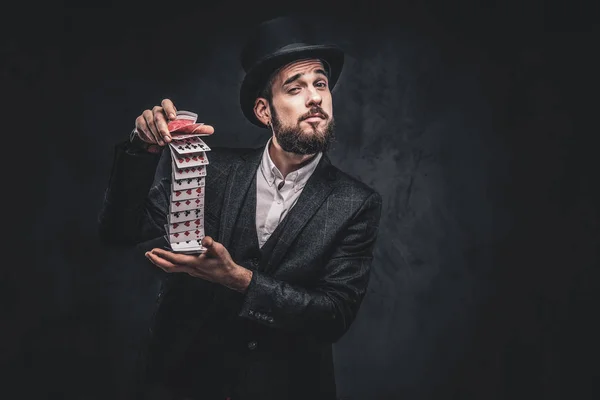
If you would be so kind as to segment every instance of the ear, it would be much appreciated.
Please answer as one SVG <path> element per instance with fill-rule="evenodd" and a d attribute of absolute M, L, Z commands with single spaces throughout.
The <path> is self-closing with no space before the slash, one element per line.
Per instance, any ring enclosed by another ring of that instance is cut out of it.
<path fill-rule="evenodd" d="M 271 117 L 270 108 L 268 103 L 265 98 L 260 97 L 255 100 L 254 111 L 255 115 L 259 121 L 260 121 L 266 126 L 270 125 Z"/>

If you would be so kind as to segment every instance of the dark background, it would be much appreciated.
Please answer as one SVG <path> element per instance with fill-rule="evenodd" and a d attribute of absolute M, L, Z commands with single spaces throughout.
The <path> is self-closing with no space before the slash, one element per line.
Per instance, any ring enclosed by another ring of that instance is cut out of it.
<path fill-rule="evenodd" d="M 348 51 L 345 68 L 334 94 L 338 141 L 329 155 L 335 165 L 370 184 L 382 194 L 384 208 L 369 290 L 355 324 L 334 349 L 340 399 L 589 399 L 598 397 L 598 252 L 599 246 L 597 156 L 597 51 L 595 7 L 578 2 L 491 2 L 484 6 L 475 1 L 376 3 L 305 2 L 286 5 L 262 1 L 242 6 L 226 2 L 128 1 L 82 5 L 75 3 L 15 4 L 17 11 L 4 13 L 2 44 L 5 233 L 9 238 L 1 269 L 2 371 L 1 398 L 14 389 L 11 399 L 127 399 L 133 363 L 153 309 L 158 279 L 148 267 L 130 264 L 127 251 L 104 249 L 96 239 L 95 224 L 112 161 L 113 145 L 127 136 L 137 116 L 166 97 L 217 128 L 208 145 L 260 146 L 269 134 L 245 121 L 237 103 L 237 91 L 243 75 L 237 56 L 249 26 L 282 12 L 299 11 L 317 21 L 319 32 Z"/>

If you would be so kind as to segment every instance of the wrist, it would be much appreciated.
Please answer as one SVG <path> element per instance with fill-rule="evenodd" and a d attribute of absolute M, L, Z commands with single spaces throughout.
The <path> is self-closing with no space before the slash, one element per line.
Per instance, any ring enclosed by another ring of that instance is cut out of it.
<path fill-rule="evenodd" d="M 235 263 L 232 269 L 231 269 L 225 283 L 224 281 L 224 286 L 241 293 L 245 293 L 249 285 L 253 275 L 252 271 L 241 266 Z"/>

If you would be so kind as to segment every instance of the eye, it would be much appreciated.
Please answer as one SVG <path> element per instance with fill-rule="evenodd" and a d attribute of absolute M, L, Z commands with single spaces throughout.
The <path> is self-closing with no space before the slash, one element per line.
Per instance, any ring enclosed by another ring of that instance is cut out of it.
<path fill-rule="evenodd" d="M 297 93 L 300 89 L 299 87 L 295 87 L 290 89 L 289 88 L 288 93 Z"/>
<path fill-rule="evenodd" d="M 327 86 L 327 82 L 324 81 L 320 81 L 316 83 L 315 86 L 321 88 L 326 88 Z"/>

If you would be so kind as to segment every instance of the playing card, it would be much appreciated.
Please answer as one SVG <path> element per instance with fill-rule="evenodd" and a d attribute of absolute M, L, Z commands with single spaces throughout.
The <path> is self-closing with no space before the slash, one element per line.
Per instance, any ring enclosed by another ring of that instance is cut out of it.
<path fill-rule="evenodd" d="M 204 237 L 204 228 L 203 226 L 200 228 L 187 231 L 173 233 L 168 235 L 170 243 L 179 242 L 189 240 L 202 240 Z"/>
<path fill-rule="evenodd" d="M 213 134 L 211 133 L 200 133 L 196 131 L 199 126 L 204 124 L 200 123 L 199 123 L 193 126 L 188 124 L 184 130 L 183 128 L 173 135 L 171 135 L 179 140 L 190 138 L 193 137 L 205 136 L 209 136 Z M 191 132 L 185 132 L 187 131 L 185 130 L 189 131 Z"/>
<path fill-rule="evenodd" d="M 171 200 L 172 202 L 176 201 L 180 201 L 202 197 L 204 197 L 204 187 L 197 187 L 197 188 L 181 190 L 179 191 L 171 191 Z"/>
<path fill-rule="evenodd" d="M 184 119 L 180 119 L 178 120 L 174 120 L 170 121 L 167 123 L 168 129 L 169 131 L 172 135 L 181 130 L 184 126 L 191 125 L 193 124 L 193 121 Z"/>
<path fill-rule="evenodd" d="M 196 167 L 194 166 L 206 165 L 209 163 L 207 158 L 204 152 L 193 153 L 182 155 L 177 154 L 173 148 L 169 147 L 171 152 L 173 161 L 174 161 L 177 168 Z"/>
<path fill-rule="evenodd" d="M 199 137 L 195 136 L 190 138 L 182 139 L 176 139 L 176 137 L 173 137 L 173 141 L 168 144 L 179 154 L 183 154 L 194 153 L 202 151 L 210 151 L 210 147 L 203 142 Z"/>
<path fill-rule="evenodd" d="M 186 178 L 191 178 L 202 177 L 206 176 L 206 166 L 204 165 L 193 167 L 178 168 L 176 164 L 172 161 L 172 180 L 175 181 L 180 180 Z"/>
<path fill-rule="evenodd" d="M 204 206 L 204 196 L 199 198 L 191 199 L 180 201 L 175 201 L 170 203 L 170 213 L 173 213 L 183 211 L 196 209 Z"/>
<path fill-rule="evenodd" d="M 204 219 L 204 207 L 200 208 L 189 210 L 171 213 L 168 214 L 168 220 L 169 224 L 187 221 L 201 218 Z"/>
<path fill-rule="evenodd" d="M 195 133 L 199 126 L 203 125 L 203 123 L 197 123 L 197 114 L 187 111 L 177 111 L 175 120 L 172 120 L 167 123 L 168 129 L 172 136 L 178 134 L 190 134 Z"/>
<path fill-rule="evenodd" d="M 185 179 L 173 180 L 172 184 L 172 188 L 176 191 L 180 190 L 196 188 L 197 187 L 205 187 L 205 177 L 198 177 L 196 178 L 189 178 Z"/>
<path fill-rule="evenodd" d="M 169 244 L 172 251 L 185 254 L 198 254 L 207 250 L 201 245 L 201 241 L 204 236 L 204 199 L 206 166 L 209 162 L 205 152 L 210 151 L 210 147 L 198 137 L 210 135 L 198 132 L 203 123 L 197 123 L 197 114 L 187 111 L 177 111 L 177 119 L 167 124 L 173 140 L 169 144 L 172 162 L 172 175 L 171 193 L 168 222 L 164 227 L 166 233 L 165 238 Z"/>
<path fill-rule="evenodd" d="M 179 254 L 193 255 L 198 254 L 202 254 L 206 252 L 206 248 L 202 247 L 197 247 L 199 248 L 195 248 L 188 250 L 184 249 L 175 251 L 172 252 L 176 252 Z"/>
<path fill-rule="evenodd" d="M 199 229 L 204 229 L 204 223 L 202 219 L 198 218 L 198 219 L 191 220 L 169 224 L 165 225 L 165 230 L 170 234 L 181 232 L 188 230 Z"/>
<path fill-rule="evenodd" d="M 207 249 L 201 245 L 201 240 L 191 240 L 187 241 L 170 243 L 171 247 L 174 252 L 185 254 L 193 254 L 204 253 Z"/>
<path fill-rule="evenodd" d="M 180 110 L 176 112 L 176 118 L 179 119 L 189 119 L 193 121 L 194 122 L 196 122 L 198 115 L 195 113 L 188 111 L 182 110 Z"/>
<path fill-rule="evenodd" d="M 172 130 L 168 129 L 173 135 L 171 136 L 175 137 L 179 135 L 185 135 L 185 137 L 181 137 L 178 139 L 186 139 L 192 136 L 208 136 L 212 134 L 208 133 L 203 133 L 198 130 L 205 123 L 201 122 L 197 122 L 195 123 L 180 123 L 176 124 L 177 126 Z M 177 122 L 177 120 L 171 122 Z"/>
<path fill-rule="evenodd" d="M 207 249 L 203 247 L 200 240 L 190 240 L 178 242 L 168 243 L 168 238 L 165 234 L 163 237 L 168 244 L 168 248 L 166 245 L 163 249 L 182 254 L 195 254 L 204 253 Z"/>

